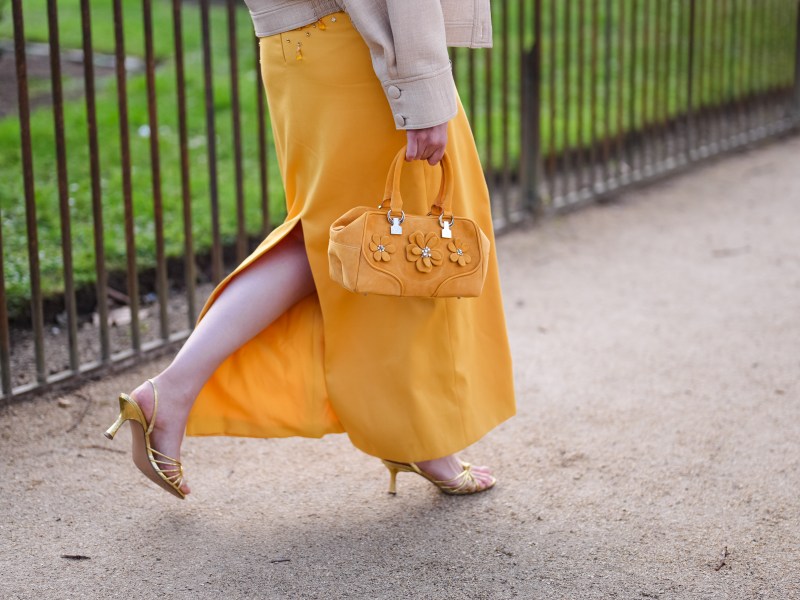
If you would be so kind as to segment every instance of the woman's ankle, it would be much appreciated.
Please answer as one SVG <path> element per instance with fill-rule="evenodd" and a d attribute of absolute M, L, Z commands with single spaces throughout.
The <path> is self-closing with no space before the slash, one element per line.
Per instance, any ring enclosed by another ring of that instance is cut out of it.
<path fill-rule="evenodd" d="M 461 464 L 457 456 L 455 454 L 425 461 L 419 461 L 416 463 L 419 468 L 429 474 L 442 478 L 447 478 L 461 471 Z"/>
<path fill-rule="evenodd" d="M 197 394 L 191 389 L 186 386 L 186 378 L 172 372 L 168 368 L 152 378 L 158 391 L 160 402 L 167 399 L 170 409 L 188 413 L 193 405 L 195 398 Z"/>

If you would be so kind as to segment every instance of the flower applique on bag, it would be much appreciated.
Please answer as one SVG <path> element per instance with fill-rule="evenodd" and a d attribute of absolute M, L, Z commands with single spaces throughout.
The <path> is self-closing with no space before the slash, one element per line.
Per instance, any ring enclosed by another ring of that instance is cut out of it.
<path fill-rule="evenodd" d="M 406 149 L 405 145 L 393 159 L 388 172 L 384 197 L 377 209 L 362 206 L 353 208 L 338 219 L 331 226 L 328 250 L 330 277 L 347 289 L 356 293 L 419 297 L 475 297 L 480 294 L 487 274 L 490 248 L 489 239 L 473 220 L 453 215 L 454 181 L 452 163 L 446 151 L 440 164 L 442 169 L 441 187 L 427 215 L 407 215 L 403 210 L 400 183 Z M 386 211 L 382 208 L 388 200 L 390 208 Z"/>

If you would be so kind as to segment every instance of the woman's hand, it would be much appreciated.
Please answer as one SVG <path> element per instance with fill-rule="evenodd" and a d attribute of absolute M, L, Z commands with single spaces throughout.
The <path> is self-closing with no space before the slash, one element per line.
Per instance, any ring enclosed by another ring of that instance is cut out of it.
<path fill-rule="evenodd" d="M 420 129 L 413 129 L 407 130 L 407 142 L 406 161 L 427 159 L 430 165 L 435 165 L 442 159 L 445 149 L 447 141 L 447 121 L 445 123 L 431 127 Z"/>

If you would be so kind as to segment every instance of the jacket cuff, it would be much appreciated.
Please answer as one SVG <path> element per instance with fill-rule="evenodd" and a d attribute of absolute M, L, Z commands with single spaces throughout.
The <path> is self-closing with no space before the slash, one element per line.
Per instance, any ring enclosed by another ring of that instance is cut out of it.
<path fill-rule="evenodd" d="M 430 74 L 383 82 L 383 88 L 391 108 L 396 128 L 400 130 L 427 128 L 444 123 L 455 117 L 458 111 L 456 89 L 452 74 L 451 66 L 448 62 L 447 66 Z"/>

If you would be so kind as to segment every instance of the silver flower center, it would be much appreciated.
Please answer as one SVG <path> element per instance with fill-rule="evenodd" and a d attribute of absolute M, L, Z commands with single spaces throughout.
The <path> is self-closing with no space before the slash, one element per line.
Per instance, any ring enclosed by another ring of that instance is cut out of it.
<path fill-rule="evenodd" d="M 427 246 L 423 248 L 422 252 L 422 256 L 425 257 L 430 257 L 431 255 L 431 251 L 429 247 Z"/>
<path fill-rule="evenodd" d="M 463 255 L 463 250 L 459 248 L 460 249 L 456 249 L 458 250 L 456 251 L 459 256 Z"/>
<path fill-rule="evenodd" d="M 380 252 L 384 252 L 385 248 L 385 246 L 379 244 L 377 247 L 378 251 Z"/>

